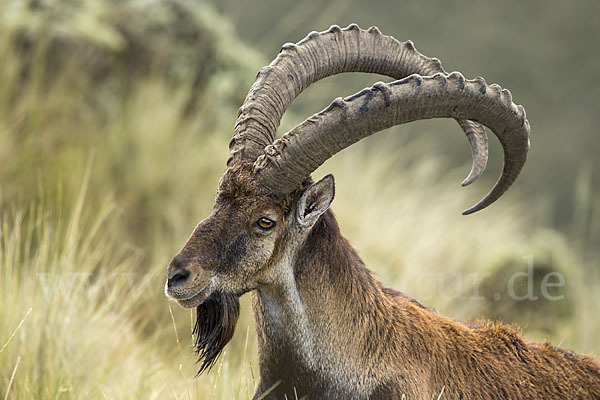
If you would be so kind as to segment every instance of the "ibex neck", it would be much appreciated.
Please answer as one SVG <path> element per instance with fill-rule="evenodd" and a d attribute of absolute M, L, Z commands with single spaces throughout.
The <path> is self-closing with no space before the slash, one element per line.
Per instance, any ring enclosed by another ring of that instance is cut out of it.
<path fill-rule="evenodd" d="M 375 320 L 390 320 L 392 309 L 391 302 L 369 270 L 365 268 L 357 253 L 341 235 L 333 214 L 328 211 L 312 230 L 301 249 L 287 259 L 293 268 L 287 268 L 289 275 L 280 286 L 260 288 L 254 297 L 254 308 L 259 340 L 261 376 L 263 381 L 275 382 L 285 380 L 281 385 L 298 387 L 321 387 L 321 394 L 331 392 L 331 398 L 366 398 L 378 379 L 366 366 L 378 364 L 373 360 L 378 358 L 383 349 L 373 349 L 373 339 L 381 335 L 387 336 L 393 333 L 390 326 L 379 326 Z M 363 388 L 362 394 L 355 391 L 357 387 Z"/>

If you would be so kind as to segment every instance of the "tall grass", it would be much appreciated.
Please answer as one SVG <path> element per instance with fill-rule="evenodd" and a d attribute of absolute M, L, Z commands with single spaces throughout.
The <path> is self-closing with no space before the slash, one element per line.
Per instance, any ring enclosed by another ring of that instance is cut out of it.
<path fill-rule="evenodd" d="M 128 31 L 119 29 L 117 13 L 110 14 L 101 2 L 87 1 L 69 11 L 96 19 L 102 26 L 101 32 L 112 32 L 125 45 L 147 48 L 153 65 L 148 71 L 142 61 L 130 65 L 129 77 L 124 77 L 121 47 L 106 46 L 88 36 L 63 26 L 58 34 L 52 18 L 59 16 L 63 2 L 46 2 L 38 9 L 23 11 L 17 1 L 2 6 L 13 7 L 12 24 L 4 24 L 0 34 L 0 55 L 4 61 L 0 67 L 0 207 L 2 211 L 2 239 L 0 341 L 4 347 L 0 356 L 0 394 L 8 393 L 10 398 L 165 398 L 236 398 L 255 389 L 250 364 L 255 353 L 253 336 L 248 334 L 249 315 L 242 319 L 237 339 L 211 376 L 196 381 L 190 341 L 190 313 L 177 308 L 172 319 L 163 291 L 165 266 L 197 222 L 196 218 L 210 210 L 215 184 L 224 166 L 227 137 L 243 92 L 260 64 L 252 50 L 240 47 L 227 31 L 226 24 L 208 8 L 196 6 L 187 25 L 164 17 L 180 7 L 193 7 L 193 3 L 173 1 L 135 9 L 137 2 L 123 2 L 114 9 L 129 11 Z M 155 60 L 161 56 L 150 39 L 158 37 L 167 43 L 176 29 L 183 27 L 197 38 L 194 43 L 177 43 L 180 61 L 165 64 Z M 105 77 L 98 83 L 97 70 L 84 68 L 99 57 Z M 186 70 L 185 60 L 210 57 L 200 62 L 197 70 Z M 234 53 L 245 56 L 242 61 L 233 57 Z M 149 28 L 156 36 L 144 37 Z"/>
<path fill-rule="evenodd" d="M 206 379 L 193 380 L 195 373 L 190 341 L 190 313 L 182 312 L 170 323 L 159 323 L 158 315 L 169 316 L 170 306 L 162 294 L 163 269 L 142 264 L 138 249 L 120 243 L 117 236 L 113 206 L 107 205 L 93 212 L 85 206 L 86 177 L 81 193 L 67 213 L 33 206 L 25 211 L 5 212 L 1 220 L 0 253 L 0 273 L 2 277 L 0 343 L 0 392 L 15 398 L 234 398 L 242 388 L 251 392 L 254 384 L 251 379 L 249 342 L 232 347 L 235 357 L 224 356 L 215 373 Z"/>
<path fill-rule="evenodd" d="M 190 54 L 193 44 L 178 51 L 172 65 L 148 53 L 153 68 L 123 72 L 127 44 L 140 43 L 145 39 L 119 27 L 119 17 L 100 7 L 87 12 L 102 26 L 81 36 L 64 27 L 56 40 L 51 18 L 38 18 L 37 32 L 22 24 L 5 24 L 0 33 L 0 278 L 0 396 L 11 398 L 128 398 L 226 399 L 251 397 L 257 382 L 256 339 L 247 295 L 242 300 L 241 318 L 234 338 L 213 370 L 197 379 L 190 339 L 192 313 L 169 303 L 163 295 L 164 269 L 199 220 L 210 212 L 217 182 L 224 168 L 229 137 L 239 105 L 262 59 L 238 43 L 225 22 L 209 8 L 198 7 L 189 12 L 192 22 L 187 26 L 205 46 Z M 315 173 L 315 178 L 332 171 L 338 180 L 334 208 L 344 232 L 384 282 L 451 316 L 464 320 L 484 315 L 522 324 L 527 333 L 582 351 L 600 353 L 600 341 L 593 333 L 600 329 L 596 319 L 599 283 L 593 273 L 599 222 L 597 202 L 584 169 L 578 182 L 579 213 L 573 230 L 581 240 L 574 243 L 565 235 L 548 228 L 547 214 L 513 190 L 487 211 L 465 218 L 458 212 L 477 200 L 491 182 L 481 182 L 466 190 L 458 187 L 466 166 L 459 171 L 422 141 L 400 142 L 390 135 L 415 136 L 424 131 L 438 136 L 458 128 L 451 124 L 421 123 L 378 135 L 339 154 Z M 565 276 L 564 301 L 513 302 L 505 293 L 510 274 L 527 270 L 529 257 L 533 256 L 535 271 L 559 272 Z M 148 8 L 135 9 L 136 2 L 122 2 L 133 25 L 168 13 L 155 24 L 140 25 L 140 32 L 153 25 L 151 39 L 171 40 L 169 21 L 179 21 L 166 7 L 148 16 Z M 100 53 L 103 60 L 122 60 L 103 65 L 103 80 L 84 67 Z M 216 57 L 196 72 L 185 69 L 205 56 Z M 189 1 L 153 2 L 191 7 Z M 63 44 L 64 32 L 76 50 Z M 60 60 L 48 49 L 60 49 Z M 103 39 L 122 44 L 109 47 Z M 82 2 L 87 8 L 102 2 Z M 89 44 L 94 31 L 102 34 Z"/>

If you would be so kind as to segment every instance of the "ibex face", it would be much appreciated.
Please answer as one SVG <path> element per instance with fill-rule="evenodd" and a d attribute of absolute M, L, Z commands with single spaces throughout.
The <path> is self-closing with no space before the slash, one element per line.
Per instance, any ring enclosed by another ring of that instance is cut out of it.
<path fill-rule="evenodd" d="M 262 285 L 272 285 L 283 272 L 275 268 L 290 267 L 282 259 L 299 244 L 300 240 L 317 219 L 328 207 L 333 197 L 333 177 L 330 175 L 301 193 L 299 191 L 287 196 L 275 197 L 256 184 L 250 173 L 247 165 L 241 164 L 227 170 L 220 182 L 213 211 L 208 217 L 199 223 L 183 248 L 172 260 L 167 271 L 166 294 L 186 308 L 197 307 L 214 292 L 232 293 L 237 297 Z"/>
<path fill-rule="evenodd" d="M 287 196 L 277 197 L 256 183 L 251 174 L 251 165 L 240 164 L 228 169 L 221 179 L 212 213 L 198 224 L 181 251 L 176 255 L 168 266 L 165 293 L 185 308 L 197 307 L 198 316 L 196 330 L 198 337 L 196 348 L 203 362 L 201 371 L 213 364 L 222 349 L 232 337 L 239 311 L 238 296 L 262 286 L 275 286 L 293 274 L 292 265 L 288 258 L 302 243 L 307 234 L 322 213 L 327 210 L 334 196 L 334 180 L 330 174 L 315 184 L 305 183 L 302 188 Z"/>
<path fill-rule="evenodd" d="M 286 202 L 277 202 L 267 194 L 261 192 L 249 175 L 247 170 L 240 166 L 228 169 L 221 180 L 216 195 L 216 200 L 211 214 L 199 223 L 182 249 L 173 259 L 168 268 L 168 278 L 166 284 L 166 293 L 184 307 L 189 308 L 198 306 L 215 291 L 228 292 L 239 296 L 257 287 L 261 274 L 269 263 L 285 231 L 284 218 L 286 211 Z"/>

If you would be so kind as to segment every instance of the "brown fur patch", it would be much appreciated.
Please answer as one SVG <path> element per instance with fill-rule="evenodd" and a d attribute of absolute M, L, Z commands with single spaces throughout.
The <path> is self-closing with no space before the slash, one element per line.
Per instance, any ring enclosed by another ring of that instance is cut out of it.
<path fill-rule="evenodd" d="M 592 357 L 557 348 L 547 343 L 534 343 L 523 337 L 517 328 L 481 319 L 467 325 L 438 314 L 406 295 L 382 285 L 364 265 L 356 252 L 341 234 L 333 213 L 328 210 L 316 224 L 299 250 L 294 269 L 295 283 L 307 313 L 308 325 L 314 338 L 313 356 L 317 358 L 318 369 L 312 371 L 296 360 L 298 349 L 292 340 L 283 344 L 269 343 L 268 338 L 282 336 L 281 332 L 275 334 L 263 315 L 257 316 L 257 329 L 263 341 L 261 351 L 261 381 L 256 398 L 275 383 L 280 383 L 266 399 L 275 399 L 300 397 L 338 399 L 358 398 L 387 399 L 426 399 L 437 398 L 443 389 L 442 398 L 455 399 L 488 400 L 493 398 L 512 399 L 600 399 L 600 365 Z M 329 378 L 322 371 L 333 371 L 334 378 Z M 358 395 L 361 390 L 369 395 Z"/>

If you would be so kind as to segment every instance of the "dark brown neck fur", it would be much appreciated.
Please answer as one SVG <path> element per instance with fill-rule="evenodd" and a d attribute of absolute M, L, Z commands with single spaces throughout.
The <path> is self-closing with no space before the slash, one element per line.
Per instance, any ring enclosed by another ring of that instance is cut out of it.
<path fill-rule="evenodd" d="M 527 342 L 513 329 L 503 325 L 486 322 L 470 327 L 435 313 L 407 296 L 382 286 L 365 266 L 356 252 L 341 234 L 333 213 L 329 210 L 320 219 L 293 260 L 293 287 L 280 290 L 276 288 L 259 289 L 253 299 L 259 342 L 261 380 L 257 395 L 276 385 L 269 398 L 300 398 L 306 394 L 310 398 L 388 398 L 427 399 L 436 398 L 443 390 L 446 399 L 524 399 L 529 398 L 600 399 L 600 366 L 590 357 L 554 348 L 550 345 Z"/>

